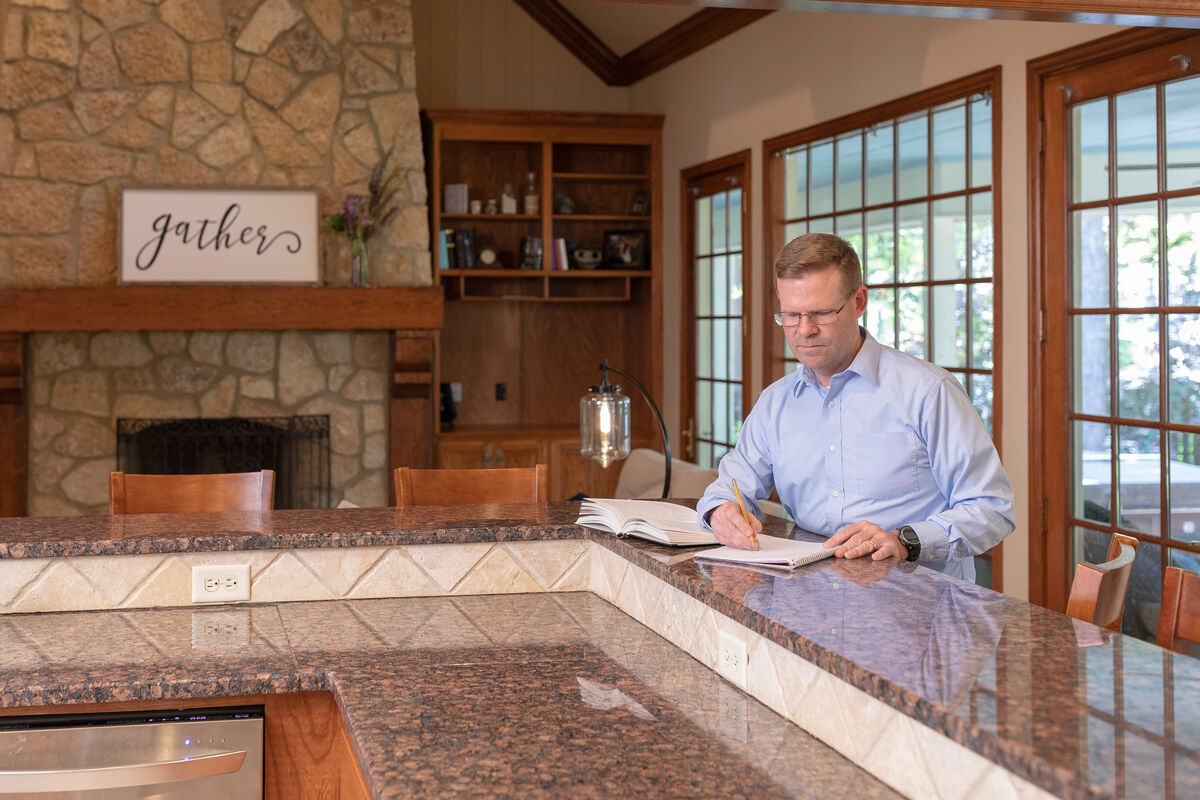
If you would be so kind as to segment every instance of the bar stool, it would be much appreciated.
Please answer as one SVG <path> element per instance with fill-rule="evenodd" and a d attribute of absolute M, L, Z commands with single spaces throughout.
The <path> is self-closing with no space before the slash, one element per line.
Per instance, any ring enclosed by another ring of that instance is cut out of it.
<path fill-rule="evenodd" d="M 1076 569 L 1066 611 L 1067 615 L 1112 631 L 1119 631 L 1124 611 L 1127 589 L 1136 553 L 1137 539 L 1115 533 L 1108 552 L 1108 560 L 1102 564 L 1080 563 Z"/>
<path fill-rule="evenodd" d="M 165 475 L 110 473 L 110 514 L 177 513 L 239 511 L 266 511 L 272 509 L 275 474 L 273 470 L 264 470 L 256 472 L 185 475 Z"/>
<path fill-rule="evenodd" d="M 1180 640 L 1200 645 L 1200 575 L 1177 567 L 1167 567 L 1164 574 L 1161 609 L 1156 641 L 1159 646 L 1174 650 L 1179 649 L 1176 643 Z"/>
<path fill-rule="evenodd" d="M 463 469 L 414 469 L 402 467 L 394 469 L 394 483 L 397 506 L 440 506 L 462 504 L 490 504 L 499 503 L 546 502 L 548 495 L 548 467 L 544 464 L 525 468 Z"/>

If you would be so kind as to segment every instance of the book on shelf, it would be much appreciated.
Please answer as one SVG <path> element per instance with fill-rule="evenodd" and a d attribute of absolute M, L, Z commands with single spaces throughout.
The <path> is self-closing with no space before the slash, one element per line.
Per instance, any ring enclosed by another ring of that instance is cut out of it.
<path fill-rule="evenodd" d="M 456 261 L 458 269 L 472 269 L 475 265 L 475 228 L 461 228 L 454 231 Z"/>
<path fill-rule="evenodd" d="M 825 548 L 823 542 L 803 541 L 758 534 L 757 538 L 759 543 L 760 550 L 748 550 L 724 546 L 696 554 L 696 558 L 701 559 L 757 566 L 765 566 L 790 570 L 834 555 L 835 548 Z"/>
<path fill-rule="evenodd" d="M 563 270 L 568 270 L 569 268 L 568 247 L 565 238 L 558 238 L 556 241 L 556 246 L 559 257 L 560 269 Z"/>
<path fill-rule="evenodd" d="M 529 270 L 540 270 L 542 266 L 542 259 L 543 253 L 542 238 L 537 236 L 525 236 L 520 240 L 519 268 Z"/>
<path fill-rule="evenodd" d="M 439 269 L 446 270 L 456 267 L 454 259 L 455 254 L 454 229 L 438 229 L 437 239 L 438 251 L 438 261 Z"/>
<path fill-rule="evenodd" d="M 580 515 L 575 524 L 615 533 L 620 537 L 636 537 L 663 544 L 674 546 L 717 545 L 716 537 L 697 522 L 694 508 L 665 501 L 588 498 L 581 503 Z"/>

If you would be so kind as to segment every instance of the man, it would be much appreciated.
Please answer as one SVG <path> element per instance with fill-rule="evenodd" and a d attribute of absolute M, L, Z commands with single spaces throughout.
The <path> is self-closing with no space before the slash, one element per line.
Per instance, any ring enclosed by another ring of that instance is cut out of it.
<path fill-rule="evenodd" d="M 780 312 L 774 316 L 802 368 L 765 389 L 745 422 L 736 447 L 721 460 L 719 474 L 697 506 L 698 515 L 723 544 L 756 550 L 753 534 L 761 530 L 758 500 L 775 491 L 800 528 L 831 537 L 826 544 L 839 557 L 903 558 L 973 582 L 975 575 L 973 557 L 992 548 L 1013 530 L 1012 490 L 993 444 L 960 383 L 945 370 L 881 344 L 857 323 L 866 309 L 867 295 L 857 254 L 844 240 L 829 234 L 813 233 L 799 236 L 782 249 L 774 265 Z M 743 519 L 732 483 L 735 479 L 752 517 Z"/>

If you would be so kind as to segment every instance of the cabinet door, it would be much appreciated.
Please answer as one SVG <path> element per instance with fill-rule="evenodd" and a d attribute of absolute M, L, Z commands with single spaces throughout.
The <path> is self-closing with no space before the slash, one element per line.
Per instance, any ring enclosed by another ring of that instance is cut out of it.
<path fill-rule="evenodd" d="M 437 457 L 439 469 L 454 469 L 483 468 L 492 464 L 485 462 L 485 454 L 490 456 L 489 444 L 483 440 L 461 439 L 445 439 L 438 442 L 438 452 Z"/>
<path fill-rule="evenodd" d="M 622 462 L 618 462 L 605 469 L 593 460 L 579 453 L 580 442 L 578 438 L 556 439 L 549 441 L 550 501 L 565 500 L 580 492 L 596 497 L 613 497 Z"/>
<path fill-rule="evenodd" d="M 494 441 L 491 445 L 491 462 L 489 466 L 496 468 L 533 467 L 542 461 L 542 445 L 537 439 L 503 439 Z"/>

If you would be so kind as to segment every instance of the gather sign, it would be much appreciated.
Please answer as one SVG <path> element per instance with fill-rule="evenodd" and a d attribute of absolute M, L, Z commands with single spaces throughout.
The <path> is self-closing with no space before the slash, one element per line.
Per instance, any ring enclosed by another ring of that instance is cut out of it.
<path fill-rule="evenodd" d="M 257 190 L 190 188 L 129 188 L 122 190 L 120 254 L 122 283 L 315 283 L 319 281 L 319 260 L 317 194 L 314 190 Z"/>

